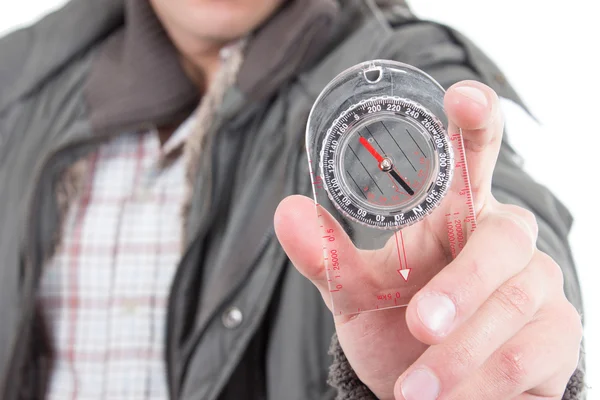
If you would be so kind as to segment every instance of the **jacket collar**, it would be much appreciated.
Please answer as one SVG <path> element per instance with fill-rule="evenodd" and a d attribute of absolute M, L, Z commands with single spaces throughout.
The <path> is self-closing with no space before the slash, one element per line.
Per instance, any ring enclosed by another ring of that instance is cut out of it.
<path fill-rule="evenodd" d="M 197 90 L 182 69 L 177 52 L 148 2 L 143 0 L 124 0 L 125 24 L 105 41 L 95 56 L 86 85 L 86 93 L 92 126 L 96 132 L 142 128 L 146 125 L 159 126 L 182 120 L 196 107 L 199 99 Z M 281 84 L 312 64 L 327 44 L 338 12 L 338 0 L 288 0 L 272 18 L 249 36 L 244 63 L 241 67 L 236 85 L 242 94 L 250 100 L 259 101 L 274 93 Z"/>

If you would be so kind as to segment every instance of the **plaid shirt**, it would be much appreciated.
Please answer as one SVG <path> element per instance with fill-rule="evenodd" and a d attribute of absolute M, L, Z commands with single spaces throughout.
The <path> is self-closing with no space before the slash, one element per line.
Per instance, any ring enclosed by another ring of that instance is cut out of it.
<path fill-rule="evenodd" d="M 88 168 L 77 198 L 70 206 L 64 221 L 60 246 L 46 266 L 41 283 L 40 298 L 55 350 L 55 361 L 50 376 L 47 399 L 164 399 L 168 397 L 164 356 L 167 302 L 171 284 L 182 252 L 182 228 L 181 209 L 186 189 L 184 157 L 171 154 L 172 162 L 164 163 L 165 154 L 179 148 L 192 128 L 190 119 L 171 138 L 162 149 L 156 132 L 122 135 L 101 146 L 87 161 Z"/>

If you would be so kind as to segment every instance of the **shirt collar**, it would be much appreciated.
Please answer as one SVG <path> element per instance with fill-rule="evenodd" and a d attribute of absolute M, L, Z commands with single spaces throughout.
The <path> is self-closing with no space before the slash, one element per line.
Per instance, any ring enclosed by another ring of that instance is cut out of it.
<path fill-rule="evenodd" d="M 105 41 L 94 58 L 90 74 L 86 83 L 86 95 L 90 109 L 90 119 L 95 132 L 149 128 L 184 120 L 199 103 L 198 91 L 181 67 L 177 51 L 147 1 L 137 0 L 124 0 L 125 24 Z M 267 97 L 279 88 L 281 84 L 312 64 L 326 45 L 339 10 L 337 0 L 288 0 L 275 15 L 248 38 L 247 52 L 236 83 L 242 94 L 250 100 L 258 101 Z"/>

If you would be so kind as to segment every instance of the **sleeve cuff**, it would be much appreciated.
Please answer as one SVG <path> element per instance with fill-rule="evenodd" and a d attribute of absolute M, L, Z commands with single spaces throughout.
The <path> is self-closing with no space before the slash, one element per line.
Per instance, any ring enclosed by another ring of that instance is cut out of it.
<path fill-rule="evenodd" d="M 362 383 L 351 366 L 346 357 L 340 344 L 336 332 L 332 337 L 329 353 L 332 358 L 332 363 L 329 369 L 329 375 L 328 384 L 337 390 L 336 400 L 377 400 L 377 398 L 366 385 Z M 562 400 L 581 400 L 585 399 L 585 392 L 584 373 L 582 369 L 577 369 L 570 378 L 564 394 Z"/>
<path fill-rule="evenodd" d="M 366 385 L 362 383 L 349 363 L 339 343 L 338 338 L 335 332 L 332 337 L 329 353 L 332 358 L 332 363 L 329 369 L 329 375 L 328 384 L 337 390 L 336 400 L 377 400 L 377 398 Z"/>
<path fill-rule="evenodd" d="M 577 369 L 573 374 L 570 379 L 568 383 L 564 394 L 561 400 L 581 400 L 585 399 L 585 392 L 584 373 L 582 369 Z"/>

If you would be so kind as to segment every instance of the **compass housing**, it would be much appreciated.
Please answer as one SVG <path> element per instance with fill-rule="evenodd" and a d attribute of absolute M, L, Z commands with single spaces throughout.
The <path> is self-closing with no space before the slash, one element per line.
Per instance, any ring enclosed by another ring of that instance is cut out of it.
<path fill-rule="evenodd" d="M 337 209 L 353 221 L 376 228 L 397 230 L 417 222 L 433 211 L 442 201 L 451 183 L 453 172 L 453 150 L 444 126 L 438 118 L 418 103 L 401 97 L 384 95 L 365 99 L 343 110 L 328 129 L 322 145 L 319 165 L 321 178 L 329 197 Z"/>

